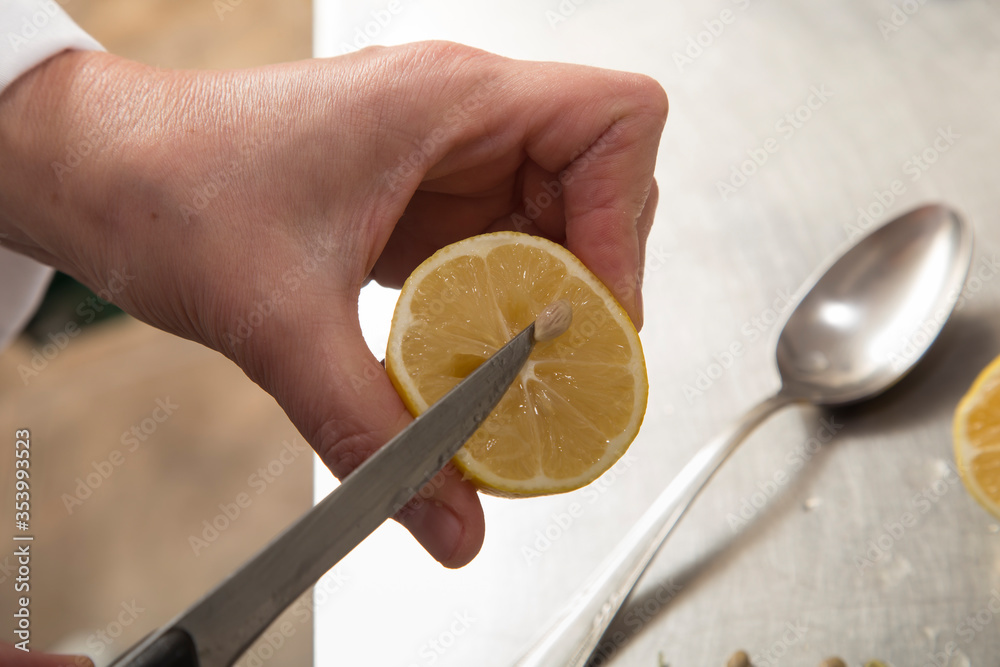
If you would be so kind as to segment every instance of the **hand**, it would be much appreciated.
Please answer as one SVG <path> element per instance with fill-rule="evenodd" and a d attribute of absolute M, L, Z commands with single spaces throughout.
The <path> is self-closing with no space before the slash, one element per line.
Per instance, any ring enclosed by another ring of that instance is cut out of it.
<path fill-rule="evenodd" d="M 9 644 L 0 642 L 0 665 L 7 667 L 94 667 L 94 663 L 87 658 L 79 656 L 55 655 L 50 655 L 34 652 L 25 652 Z"/>
<path fill-rule="evenodd" d="M 661 87 L 647 77 L 562 64 L 515 61 L 450 43 L 422 43 L 245 71 L 195 72 L 157 70 L 101 53 L 63 53 L 13 84 L 0 101 L 0 230 L 11 234 L 7 244 L 71 274 L 143 321 L 214 348 L 230 358 L 275 398 L 334 473 L 342 478 L 411 420 L 383 370 L 362 339 L 357 310 L 358 290 L 369 279 L 397 287 L 419 262 L 443 245 L 484 232 L 515 228 L 561 241 L 610 287 L 638 326 L 642 320 L 640 289 L 645 244 L 657 199 L 652 170 L 668 105 Z M 469 563 L 483 543 L 484 521 L 476 490 L 449 467 L 437 481 L 431 502 L 417 503 L 399 518 L 434 558 L 451 568 Z"/>

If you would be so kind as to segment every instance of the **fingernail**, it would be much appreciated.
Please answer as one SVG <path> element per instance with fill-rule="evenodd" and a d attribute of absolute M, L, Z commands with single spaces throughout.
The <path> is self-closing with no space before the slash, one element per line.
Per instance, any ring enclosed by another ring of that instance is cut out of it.
<path fill-rule="evenodd" d="M 446 563 L 457 551 L 464 528 L 460 520 L 449 508 L 438 501 L 430 500 L 424 502 L 417 510 L 402 519 L 405 526 L 428 552 L 439 562 Z"/>

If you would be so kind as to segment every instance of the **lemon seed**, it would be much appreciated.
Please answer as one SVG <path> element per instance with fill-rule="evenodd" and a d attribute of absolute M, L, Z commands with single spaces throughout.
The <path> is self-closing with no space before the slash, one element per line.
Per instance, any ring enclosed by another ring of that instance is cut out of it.
<path fill-rule="evenodd" d="M 534 339 L 537 343 L 551 340 L 563 334 L 569 327 L 572 321 L 572 307 L 568 301 L 560 299 L 547 306 L 537 317 L 535 321 Z"/>

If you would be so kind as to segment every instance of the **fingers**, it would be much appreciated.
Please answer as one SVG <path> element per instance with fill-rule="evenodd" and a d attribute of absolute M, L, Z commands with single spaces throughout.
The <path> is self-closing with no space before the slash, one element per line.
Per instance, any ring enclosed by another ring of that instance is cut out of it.
<path fill-rule="evenodd" d="M 457 197 L 442 193 L 422 191 L 415 194 L 408 204 L 405 213 L 393 230 L 372 270 L 372 277 L 382 285 L 398 288 L 418 265 L 438 249 L 472 235 L 487 231 L 496 219 L 508 211 L 510 206 L 509 184 L 506 192 L 492 188 L 486 192 Z M 422 221 L 416 224 L 409 224 L 414 221 Z"/>
<path fill-rule="evenodd" d="M 557 174 L 545 169 L 530 159 L 527 159 L 521 169 L 521 206 L 513 220 L 515 229 L 519 231 L 527 231 L 518 227 L 526 227 L 525 221 L 529 221 L 538 233 L 550 239 L 561 243 L 565 241 L 566 235 L 565 215 L 562 196 L 563 186 L 560 182 Z"/>
<path fill-rule="evenodd" d="M 338 306 L 334 304 L 316 305 L 290 322 L 279 322 L 266 332 L 267 340 L 253 352 L 265 364 L 271 374 L 261 385 L 278 399 L 297 427 L 309 440 L 323 461 L 337 477 L 342 479 L 413 420 L 410 416 L 381 365 L 370 352 L 362 336 L 355 302 Z M 471 561 L 481 548 L 485 531 L 483 513 L 475 488 L 449 465 L 423 489 L 414 490 L 414 499 L 397 514 L 397 518 L 433 557 L 447 567 L 460 567 Z"/>
<path fill-rule="evenodd" d="M 373 275 L 382 284 L 399 284 L 401 267 L 409 267 L 431 248 L 488 230 L 509 228 L 540 234 L 566 244 L 612 291 L 638 326 L 642 321 L 640 286 L 643 247 L 656 204 L 646 205 L 652 186 L 657 151 L 669 104 L 660 85 L 648 77 L 574 65 L 517 61 L 448 43 L 421 43 L 398 49 L 389 64 L 420 85 L 403 86 L 395 104 L 414 135 L 404 151 L 409 156 L 415 144 L 422 147 L 414 163 L 421 165 L 406 213 L 389 241 Z M 408 239 L 403 229 L 415 232 Z"/>
<path fill-rule="evenodd" d="M 585 263 L 613 292 L 638 328 L 642 323 L 641 276 L 644 249 L 656 204 L 655 196 L 649 201 L 654 186 L 653 174 L 659 140 L 667 113 L 666 97 L 657 83 L 644 77 L 631 76 L 623 83 L 618 80 L 608 84 L 604 108 L 592 112 L 591 118 L 576 119 L 578 129 L 574 136 L 566 134 L 567 122 L 538 127 L 536 144 L 528 149 L 531 155 L 533 150 L 550 156 L 564 153 L 583 138 L 595 134 L 583 151 L 571 158 L 567 166 L 559 172 L 563 186 L 567 247 Z M 598 134 L 598 118 L 604 125 Z"/>
<path fill-rule="evenodd" d="M 514 173 L 494 175 L 495 181 L 481 191 L 467 191 L 461 174 L 444 182 L 426 182 L 410 201 L 403 216 L 393 230 L 373 268 L 370 276 L 382 285 L 398 288 L 418 265 L 438 249 L 473 235 L 492 231 L 511 230 L 539 234 L 560 243 L 565 241 L 565 227 L 560 184 L 557 177 L 528 158 Z M 516 200 L 521 202 L 513 216 L 509 214 L 515 202 L 511 192 L 518 192 Z M 447 188 L 447 192 L 433 191 L 435 186 Z"/>
<path fill-rule="evenodd" d="M 437 192 L 460 195 L 501 183 L 489 180 L 518 164 L 514 195 L 505 214 L 496 217 L 501 224 L 561 240 L 611 289 L 637 325 L 641 325 L 641 254 L 656 203 L 647 207 L 659 143 L 669 104 L 660 85 L 648 77 L 570 65 L 523 62 L 492 57 L 475 61 L 487 64 L 492 77 L 484 102 L 471 119 L 451 131 L 451 147 L 425 174 Z"/>

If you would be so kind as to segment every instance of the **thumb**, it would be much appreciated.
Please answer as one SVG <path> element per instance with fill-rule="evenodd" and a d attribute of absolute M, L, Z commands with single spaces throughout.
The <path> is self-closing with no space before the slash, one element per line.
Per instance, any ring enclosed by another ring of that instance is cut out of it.
<path fill-rule="evenodd" d="M 269 339 L 277 343 L 275 351 L 265 351 L 271 362 L 264 365 L 269 374 L 265 388 L 276 398 L 331 471 L 341 480 L 413 420 L 380 363 L 371 353 L 362 336 L 355 303 L 335 309 L 324 308 L 331 316 L 301 318 L 296 328 L 283 334 L 272 330 Z M 483 511 L 475 487 L 449 464 L 395 516 L 433 557 L 447 567 L 456 568 L 468 564 L 481 549 L 485 531 Z M 309 320 L 313 323 L 304 330 L 300 323 Z M 299 344 L 288 347 L 287 340 L 296 340 Z"/>

